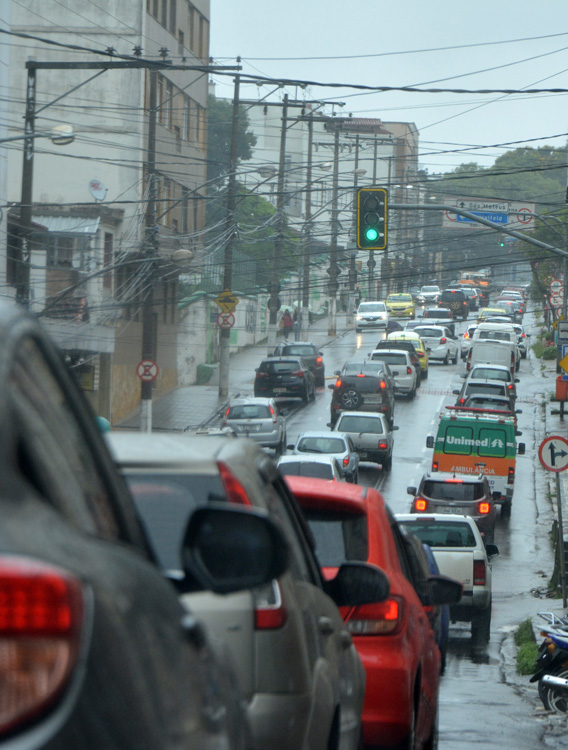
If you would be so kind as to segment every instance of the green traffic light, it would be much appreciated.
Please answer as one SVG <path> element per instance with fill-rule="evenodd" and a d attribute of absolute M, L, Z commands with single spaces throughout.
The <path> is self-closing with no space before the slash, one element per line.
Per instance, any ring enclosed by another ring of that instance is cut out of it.
<path fill-rule="evenodd" d="M 365 236 L 366 240 L 371 242 L 376 241 L 379 235 L 378 231 L 374 228 L 370 227 L 365 230 Z"/>

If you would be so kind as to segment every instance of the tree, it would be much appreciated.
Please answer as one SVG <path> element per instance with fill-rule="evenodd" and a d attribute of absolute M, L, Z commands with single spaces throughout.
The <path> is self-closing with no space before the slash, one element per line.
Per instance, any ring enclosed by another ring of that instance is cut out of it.
<path fill-rule="evenodd" d="M 233 105 L 230 100 L 220 99 L 210 94 L 208 105 L 208 142 L 207 179 L 216 187 L 220 186 L 229 169 L 233 110 Z M 253 132 L 249 130 L 249 120 L 244 106 L 240 106 L 239 111 L 237 137 L 237 157 L 238 163 L 252 158 L 252 149 L 256 144 L 256 137 Z"/>

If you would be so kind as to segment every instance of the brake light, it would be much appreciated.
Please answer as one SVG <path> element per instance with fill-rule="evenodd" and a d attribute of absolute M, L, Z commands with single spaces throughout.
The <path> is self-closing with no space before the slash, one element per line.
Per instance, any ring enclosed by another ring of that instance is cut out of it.
<path fill-rule="evenodd" d="M 447 342 L 447 338 L 445 337 L 443 337 L 441 338 L 439 343 L 441 344 L 445 344 Z"/>
<path fill-rule="evenodd" d="M 459 404 L 464 405 L 466 400 L 466 399 L 462 397 L 458 401 Z"/>
<path fill-rule="evenodd" d="M 388 449 L 388 443 L 384 442 L 379 442 L 378 444 L 378 448 L 382 450 L 384 450 Z"/>
<path fill-rule="evenodd" d="M 432 471 L 438 471 L 439 469 L 439 462 L 437 461 L 433 461 L 432 467 Z"/>
<path fill-rule="evenodd" d="M 355 377 L 362 378 L 366 377 L 365 374 L 361 373 L 358 373 Z"/>
<path fill-rule="evenodd" d="M 82 583 L 62 569 L 29 558 L 0 557 L 0 682 L 3 686 L 0 701 L 0 735 L 38 716 L 57 699 L 67 684 L 76 664 L 84 616 Z"/>
<path fill-rule="evenodd" d="M 466 331 L 463 336 L 464 336 L 464 339 L 469 339 L 470 337 L 467 331 Z"/>
<path fill-rule="evenodd" d="M 306 371 L 299 369 L 301 370 L 292 371 L 290 374 L 294 376 L 301 377 L 303 377 L 305 372 Z"/>
<path fill-rule="evenodd" d="M 351 608 L 345 618 L 346 627 L 348 631 L 354 635 L 389 635 L 395 633 L 402 626 L 403 610 L 403 601 L 397 597 L 391 597 L 384 602 L 369 604 Z"/>
<path fill-rule="evenodd" d="M 349 462 L 350 460 L 348 456 L 345 456 L 343 459 L 343 464 L 345 467 L 349 465 Z"/>
<path fill-rule="evenodd" d="M 512 384 L 508 384 L 508 386 L 507 386 L 509 390 L 513 390 L 514 389 L 514 385 Z"/>
<path fill-rule="evenodd" d="M 317 357 L 316 359 L 316 363 L 317 365 L 321 365 L 323 361 L 323 358 L 321 357 Z"/>
<path fill-rule="evenodd" d="M 407 366 L 407 374 L 412 374 L 412 368 L 409 366 Z"/>
<path fill-rule="evenodd" d="M 463 483 L 463 481 L 464 480 L 453 477 L 446 480 L 446 483 Z"/>
<path fill-rule="evenodd" d="M 424 352 L 420 351 L 418 351 L 417 354 L 419 358 L 422 357 L 424 357 Z"/>
<path fill-rule="evenodd" d="M 424 512 L 428 510 L 428 503 L 426 499 L 422 498 L 415 498 L 414 503 L 413 503 L 415 511 L 420 512 Z"/>
<path fill-rule="evenodd" d="M 485 502 L 480 502 L 478 505 L 478 510 L 481 515 L 485 515 L 490 513 L 490 511 L 491 507 L 489 503 Z"/>
<path fill-rule="evenodd" d="M 336 388 L 340 388 L 342 386 L 342 382 L 341 380 L 337 380 L 335 386 Z"/>
<path fill-rule="evenodd" d="M 484 560 L 474 560 L 473 575 L 473 585 L 485 585 L 486 581 L 486 566 Z"/>
<path fill-rule="evenodd" d="M 283 626 L 287 619 L 287 611 L 284 605 L 281 590 L 277 581 L 274 580 L 263 586 L 254 589 L 253 593 L 255 608 L 255 629 L 259 630 L 270 629 L 277 629 Z"/>
<path fill-rule="evenodd" d="M 269 374 L 265 372 L 256 371 L 256 379 L 268 378 L 269 376 Z"/>
<path fill-rule="evenodd" d="M 515 471 L 514 467 L 509 467 L 508 472 L 508 481 L 509 485 L 514 483 L 515 475 Z"/>
<path fill-rule="evenodd" d="M 246 491 L 242 484 L 237 478 L 229 467 L 223 461 L 217 461 L 217 465 L 219 469 L 219 474 L 225 490 L 228 502 L 236 504 L 250 506 L 252 505 L 249 499 Z"/>
<path fill-rule="evenodd" d="M 272 420 L 275 425 L 277 422 L 277 420 L 274 408 L 271 405 L 269 408 L 272 416 Z"/>
<path fill-rule="evenodd" d="M 382 389 L 386 389 L 387 387 L 386 381 L 382 380 L 380 382 L 380 388 Z"/>

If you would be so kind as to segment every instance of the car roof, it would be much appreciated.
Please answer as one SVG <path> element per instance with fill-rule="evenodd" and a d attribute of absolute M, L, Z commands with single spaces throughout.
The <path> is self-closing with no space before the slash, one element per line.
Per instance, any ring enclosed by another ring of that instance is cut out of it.
<path fill-rule="evenodd" d="M 238 405 L 274 405 L 274 400 L 269 397 L 241 396 L 240 397 L 236 397 L 230 400 L 228 405 L 230 407 Z"/>
<path fill-rule="evenodd" d="M 464 385 L 475 384 L 481 384 L 481 383 L 485 384 L 498 385 L 502 387 L 507 387 L 507 385 L 504 381 L 499 379 L 483 378 L 468 378 L 464 381 Z"/>
<path fill-rule="evenodd" d="M 397 331 L 390 333 L 387 337 L 387 341 L 402 341 L 406 340 L 415 341 L 420 341 L 420 335 L 413 330 L 407 331 Z"/>
<path fill-rule="evenodd" d="M 345 416 L 360 418 L 365 418 L 378 419 L 382 421 L 386 421 L 386 417 L 383 413 L 375 412 L 353 411 L 342 411 L 339 415 L 338 421 Z"/>
<path fill-rule="evenodd" d="M 303 455 L 292 454 L 281 456 L 278 460 L 278 464 L 285 463 L 300 462 L 329 464 L 333 465 L 338 463 L 332 454 L 309 454 Z M 326 434 L 332 437 L 332 430 Z"/>
<path fill-rule="evenodd" d="M 452 482 L 454 479 L 464 483 L 477 483 L 486 479 L 485 475 L 481 471 L 478 475 L 468 474 L 461 474 L 457 477 L 455 472 L 434 472 L 428 471 L 423 476 L 421 481 L 426 481 Z"/>
<path fill-rule="evenodd" d="M 282 355 L 284 356 L 266 357 L 261 360 L 261 363 L 268 362 L 268 363 L 277 362 L 288 362 L 286 361 L 294 362 L 298 362 L 303 359 L 298 355 Z"/>
<path fill-rule="evenodd" d="M 318 431 L 309 431 L 303 432 L 298 435 L 296 439 L 296 444 L 300 439 L 307 438 L 319 438 L 340 437 L 348 441 L 348 435 L 345 433 L 340 431 L 320 430 Z"/>
<path fill-rule="evenodd" d="M 475 363 L 472 367 L 470 373 L 473 373 L 475 369 L 482 368 L 487 369 L 491 369 L 505 372 L 512 377 L 511 373 L 510 368 L 503 365 L 500 365 L 488 363 Z M 469 380 L 469 374 L 468 377 Z"/>
<path fill-rule="evenodd" d="M 447 327 L 440 324 L 433 323 L 427 324 L 429 323 L 425 323 L 414 327 L 413 331 L 416 331 L 416 329 L 424 328 L 433 329 L 438 329 L 442 331 L 448 328 Z M 417 330 L 417 332 L 420 338 L 420 335 Z"/>
<path fill-rule="evenodd" d="M 408 350 L 404 348 L 391 348 L 393 349 L 385 348 L 380 348 L 372 351 L 371 356 L 372 358 L 375 353 L 384 354 L 390 353 L 395 354 L 409 354 Z M 378 356 L 377 359 L 381 359 Z"/>
<path fill-rule="evenodd" d="M 426 308 L 424 312 L 439 312 L 448 313 L 452 314 L 450 308 L 438 307 L 428 307 L 430 308 Z"/>
<path fill-rule="evenodd" d="M 331 485 L 327 480 L 323 479 L 307 477 L 287 476 L 286 481 L 292 492 L 298 496 L 299 501 L 303 507 L 307 507 L 314 510 L 324 508 L 333 511 L 343 511 L 348 510 L 358 515 L 365 515 L 367 510 L 368 498 L 372 496 L 374 500 L 384 504 L 384 500 L 380 494 L 371 488 L 364 487 L 360 485 L 344 482 Z"/>
<path fill-rule="evenodd" d="M 405 513 L 396 513 L 394 518 L 398 521 L 411 522 L 417 522 L 425 520 L 429 521 L 450 523 L 448 524 L 466 522 L 473 528 L 477 528 L 473 517 L 455 514 L 433 513 L 407 514 Z"/>

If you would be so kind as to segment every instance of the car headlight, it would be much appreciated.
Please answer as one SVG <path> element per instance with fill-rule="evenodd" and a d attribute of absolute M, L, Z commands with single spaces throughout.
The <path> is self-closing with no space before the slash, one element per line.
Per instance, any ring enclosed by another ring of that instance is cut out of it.
<path fill-rule="evenodd" d="M 363 320 L 363 316 L 361 315 L 357 315 L 356 318 L 358 321 Z"/>

